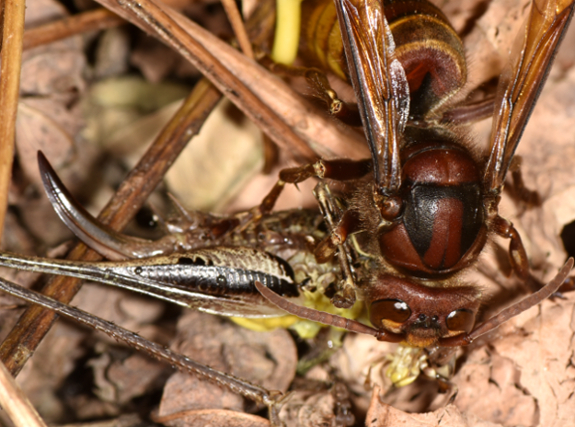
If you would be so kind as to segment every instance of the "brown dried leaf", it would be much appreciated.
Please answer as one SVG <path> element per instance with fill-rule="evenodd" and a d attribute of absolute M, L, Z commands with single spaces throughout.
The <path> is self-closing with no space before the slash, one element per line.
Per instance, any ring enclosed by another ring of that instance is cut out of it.
<path fill-rule="evenodd" d="M 537 190 L 543 199 L 542 209 L 527 210 L 523 216 L 518 211 L 518 221 L 523 229 L 522 236 L 526 236 L 526 241 L 534 266 L 544 270 L 546 279 L 553 274 L 554 268 L 560 266 L 565 259 L 564 247 L 559 237 L 564 226 L 575 220 L 575 179 L 572 160 L 575 155 L 575 135 L 571 129 L 575 119 L 575 66 L 565 74 L 552 74 L 532 115 L 517 153 L 522 159 L 522 173 L 528 188 Z"/>
<path fill-rule="evenodd" d="M 85 85 L 83 74 L 85 70 L 86 62 L 84 51 L 84 43 L 81 36 L 75 36 L 46 45 L 27 50 L 23 54 L 20 86 L 21 92 L 27 95 L 47 95 L 84 89 Z M 27 4 L 26 23 L 26 28 L 33 27 L 68 16 L 68 12 L 64 6 L 55 0 L 32 0 Z"/>
<path fill-rule="evenodd" d="M 271 390 L 286 391 L 295 374 L 297 357 L 294 342 L 285 330 L 277 330 L 268 333 L 256 332 L 245 329 L 231 323 L 227 320 L 193 311 L 189 311 L 180 320 L 178 324 L 179 331 L 175 349 L 195 360 Z M 171 377 L 166 386 L 159 410 L 159 417 L 193 409 L 220 408 L 238 410 L 243 410 L 244 402 L 238 395 L 184 373 L 176 373 Z"/>
<path fill-rule="evenodd" d="M 128 61 L 131 47 L 131 42 L 128 28 L 124 27 L 107 29 L 99 38 L 95 53 L 94 78 L 102 79 L 125 74 L 128 72 L 129 65 Z"/>
<path fill-rule="evenodd" d="M 83 109 L 87 125 L 83 132 L 83 136 L 90 142 L 100 145 L 115 156 L 120 157 L 132 167 L 142 154 L 177 110 L 178 106 L 175 102 L 185 97 L 188 93 L 188 88 L 182 85 L 169 83 L 151 84 L 141 78 L 132 76 L 124 76 L 103 80 L 93 85 L 87 95 L 83 100 Z"/>
<path fill-rule="evenodd" d="M 203 410 L 196 410 L 184 411 L 166 416 L 156 417 L 156 421 L 160 422 L 169 427 L 203 427 L 212 425 L 217 426 L 242 427 L 270 427 L 269 421 L 261 417 L 249 414 L 220 409 L 205 409 Z"/>
<path fill-rule="evenodd" d="M 44 112 L 50 110 L 52 116 L 57 112 L 65 112 L 64 106 L 54 100 L 44 102 L 41 109 L 33 107 L 24 100 L 19 103 L 16 126 L 17 138 L 17 150 L 19 158 L 19 163 L 27 177 L 31 181 L 40 189 L 42 185 L 37 164 L 37 153 L 40 149 L 58 167 L 69 160 L 74 150 L 73 136 L 62 125 L 62 117 L 52 118 Z M 74 118 L 78 121 L 78 117 Z"/>
<path fill-rule="evenodd" d="M 522 27 L 529 11 L 529 0 L 499 0 L 489 2 L 487 8 L 480 18 L 474 21 L 473 29 L 464 39 L 468 59 L 469 87 L 473 88 L 480 84 L 500 75 L 502 70 L 509 62 L 509 55 L 510 49 Z"/>
<path fill-rule="evenodd" d="M 169 76 L 173 74 L 182 79 L 197 79 L 201 77 L 199 71 L 188 62 L 183 59 L 179 54 L 157 40 L 146 36 L 140 38 L 130 57 L 130 63 L 139 69 L 148 81 L 155 83 L 163 81 Z"/>
<path fill-rule="evenodd" d="M 53 51 L 35 52 L 37 48 L 32 51 L 26 53 L 22 67 L 21 89 L 24 93 L 38 95 L 47 95 L 55 93 L 70 92 L 83 89 L 85 85 L 82 73 L 86 65 L 86 60 L 83 53 L 81 44 L 77 44 L 72 48 L 67 50 L 55 49 Z"/>
<path fill-rule="evenodd" d="M 74 325 L 58 323 L 49 333 L 37 351 L 34 358 L 26 365 L 18 377 L 19 382 L 36 409 L 47 422 L 54 420 L 61 420 L 68 410 L 59 393 L 59 389 L 63 381 L 76 367 L 75 363 L 77 359 L 83 355 L 84 351 L 81 344 L 85 334 Z"/>
<path fill-rule="evenodd" d="M 204 125 L 199 135 L 193 139 L 170 169 L 165 178 L 169 190 L 188 208 L 209 211 L 218 211 L 229 202 L 230 198 L 235 196 L 239 189 L 244 189 L 246 182 L 262 169 L 263 160 L 261 131 L 228 101 L 223 101 L 212 113 Z"/>
<path fill-rule="evenodd" d="M 498 338 L 491 342 L 490 348 L 473 351 L 454 379 L 461 390 L 455 403 L 461 410 L 487 420 L 505 425 L 548 426 L 566 426 L 575 424 L 573 416 L 575 409 L 573 394 L 575 387 L 575 370 L 571 362 L 572 356 L 575 352 L 575 342 L 573 342 L 575 296 L 571 295 L 566 300 L 556 301 L 544 301 L 540 310 L 535 308 L 512 320 L 500 330 Z"/>
<path fill-rule="evenodd" d="M 130 355 L 131 349 L 116 350 L 118 343 L 105 335 L 98 334 L 98 342 L 95 349 L 96 355 L 83 362 L 90 370 L 94 381 L 92 394 L 80 393 L 67 396 L 66 403 L 79 419 L 92 419 L 119 415 L 123 407 L 128 406 L 132 400 L 147 394 L 157 393 L 161 388 L 169 370 L 165 365 L 142 354 Z M 153 324 L 163 313 L 164 306 L 162 302 L 143 297 L 135 294 L 101 285 L 87 284 L 76 296 L 74 304 L 87 311 L 122 326 L 156 342 L 167 342 L 167 332 Z"/>
<path fill-rule="evenodd" d="M 307 378 L 308 381 L 298 381 L 303 384 L 304 389 L 300 389 L 292 390 L 288 398 L 282 408 L 280 414 L 280 418 L 286 427 L 314 427 L 318 426 L 335 427 L 343 427 L 355 425 L 355 420 L 354 416 L 351 412 L 351 404 L 348 391 L 345 385 L 339 382 L 332 383 L 317 382 Z"/>
<path fill-rule="evenodd" d="M 369 427 L 394 427 L 398 426 L 423 427 L 499 427 L 502 425 L 476 419 L 474 416 L 467 416 L 463 414 L 453 405 L 449 405 L 436 411 L 431 413 L 415 414 L 411 414 L 400 411 L 380 401 L 380 391 L 377 387 L 374 391 L 371 403 L 366 419 L 365 425 Z"/>
<path fill-rule="evenodd" d="M 164 375 L 169 368 L 157 361 L 151 359 L 142 354 L 135 354 L 123 359 L 109 360 L 106 353 L 99 358 L 103 360 L 100 364 L 97 359 L 90 360 L 90 365 L 94 370 L 95 384 L 98 388 L 94 392 L 103 400 L 119 406 L 125 405 L 134 399 L 142 396 L 159 388 L 157 383 L 162 379 L 165 381 Z"/>
<path fill-rule="evenodd" d="M 79 110 L 75 107 L 78 95 L 85 87 L 84 75 L 86 70 L 86 62 L 82 37 L 76 36 L 47 45 L 28 50 L 23 55 L 20 86 L 20 91 L 25 95 L 20 99 L 16 127 L 16 145 L 19 158 L 19 163 L 28 179 L 41 189 L 36 159 L 36 152 L 42 149 L 57 167 L 70 160 L 74 147 L 74 141 L 83 124 Z M 28 5 L 28 10 L 34 9 L 34 13 L 26 14 L 26 26 L 35 26 L 48 21 L 65 17 L 68 13 L 58 2 L 46 0 L 36 0 Z"/>

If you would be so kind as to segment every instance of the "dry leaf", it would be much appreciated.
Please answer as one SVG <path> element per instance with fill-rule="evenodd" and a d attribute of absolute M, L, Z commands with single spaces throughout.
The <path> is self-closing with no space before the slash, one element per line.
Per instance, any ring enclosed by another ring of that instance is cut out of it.
<path fill-rule="evenodd" d="M 175 349 L 195 360 L 271 390 L 286 391 L 295 375 L 297 355 L 293 341 L 285 330 L 278 330 L 268 333 L 255 332 L 237 326 L 224 319 L 188 310 L 178 323 L 178 334 Z M 190 410 L 218 408 L 240 410 L 244 408 L 243 398 L 227 390 L 184 373 L 176 373 L 168 380 L 159 410 L 159 417 Z"/>
<path fill-rule="evenodd" d="M 158 417 L 156 420 L 169 427 L 195 427 L 214 426 L 245 427 L 270 427 L 269 421 L 263 418 L 254 415 L 225 410 L 208 410 L 185 411 L 167 416 Z"/>
<path fill-rule="evenodd" d="M 248 181 L 261 170 L 263 164 L 262 143 L 262 133 L 243 114 L 227 101 L 223 101 L 209 117 L 198 136 L 194 138 L 168 172 L 165 179 L 169 190 L 189 209 L 211 211 L 217 211 L 228 204 L 231 197 L 235 197 L 239 189 L 243 189 Z"/>

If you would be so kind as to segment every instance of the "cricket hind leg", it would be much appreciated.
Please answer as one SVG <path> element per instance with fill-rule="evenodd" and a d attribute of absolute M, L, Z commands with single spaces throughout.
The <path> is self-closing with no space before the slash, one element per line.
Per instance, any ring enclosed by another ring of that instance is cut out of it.
<path fill-rule="evenodd" d="M 33 304 L 39 305 L 87 326 L 105 333 L 114 339 L 123 343 L 139 351 L 143 351 L 149 355 L 183 371 L 199 377 L 217 385 L 226 388 L 268 408 L 271 427 L 278 427 L 282 425 L 279 416 L 279 412 L 289 394 L 285 395 L 279 391 L 271 391 L 241 379 L 209 367 L 177 353 L 163 346 L 147 340 L 138 335 L 115 324 L 97 317 L 79 309 L 62 303 L 53 299 L 0 278 L 0 290 L 6 293 Z"/>

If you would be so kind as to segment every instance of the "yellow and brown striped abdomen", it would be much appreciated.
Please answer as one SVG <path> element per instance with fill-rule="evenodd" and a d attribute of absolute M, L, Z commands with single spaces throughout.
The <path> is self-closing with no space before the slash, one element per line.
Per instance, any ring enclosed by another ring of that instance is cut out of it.
<path fill-rule="evenodd" d="M 396 55 L 406 72 L 410 88 L 412 101 L 411 116 L 421 116 L 445 103 L 465 84 L 467 74 L 465 57 L 462 43 L 444 15 L 437 7 L 425 0 L 384 0 L 384 11 L 396 44 Z M 302 5 L 302 55 L 316 65 L 330 70 L 342 78 L 346 80 L 346 68 L 342 42 L 334 4 L 332 0 L 303 0 Z"/>

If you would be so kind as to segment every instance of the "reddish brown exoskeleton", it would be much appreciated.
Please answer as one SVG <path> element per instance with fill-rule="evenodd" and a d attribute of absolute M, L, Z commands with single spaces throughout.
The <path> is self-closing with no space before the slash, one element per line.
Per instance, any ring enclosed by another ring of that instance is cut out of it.
<path fill-rule="evenodd" d="M 441 40 L 452 39 L 453 33 L 439 13 L 425 2 L 416 2 L 427 7 L 417 8 L 407 1 L 378 2 L 341 0 L 335 3 L 347 60 L 347 70 L 358 100 L 359 110 L 372 156 L 365 161 L 327 160 L 284 171 L 280 175 L 279 188 L 286 182 L 297 183 L 314 176 L 341 181 L 355 180 L 356 191 L 349 201 L 349 208 L 327 238 L 315 248 L 318 261 L 329 260 L 353 233 L 367 233 L 367 251 L 378 254 L 379 265 L 366 283 L 344 283 L 334 304 L 344 306 L 352 305 L 358 291 L 370 312 L 370 318 L 379 339 L 404 342 L 415 347 L 464 345 L 502 321 L 492 319 L 480 326 L 474 325 L 480 304 L 480 292 L 476 287 L 460 283 L 459 274 L 475 262 L 491 234 L 510 239 L 509 253 L 513 270 L 523 281 L 530 278 L 528 259 L 519 234 L 512 224 L 498 214 L 498 205 L 506 174 L 525 125 L 550 67 L 554 53 L 573 13 L 574 3 L 549 1 L 533 4 L 520 47 L 515 50 L 512 66 L 500 79 L 489 149 L 481 155 L 471 149 L 464 125 L 444 124 L 440 119 L 449 108 L 449 100 L 465 82 L 465 65 L 458 42 L 446 55 L 434 53 Z M 434 23 L 428 28 L 433 37 L 427 45 L 419 43 L 418 34 L 392 27 L 399 22 L 406 26 L 427 21 Z M 292 307 L 289 312 L 318 321 L 320 315 L 306 314 Z"/>

